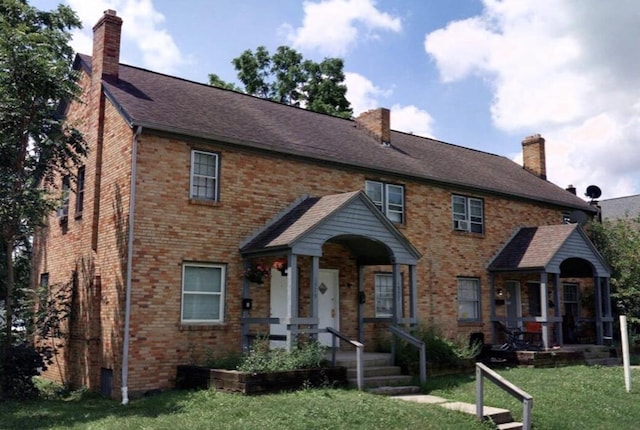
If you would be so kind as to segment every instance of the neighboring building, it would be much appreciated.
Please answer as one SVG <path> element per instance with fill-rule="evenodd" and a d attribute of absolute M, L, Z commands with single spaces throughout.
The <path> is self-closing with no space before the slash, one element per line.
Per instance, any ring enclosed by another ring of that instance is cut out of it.
<path fill-rule="evenodd" d="M 92 149 L 79 173 L 79 183 L 64 205 L 35 238 L 34 265 L 42 282 L 51 286 L 65 282 L 73 287 L 70 335 L 47 376 L 117 396 L 173 387 L 177 366 L 245 347 L 253 336 L 267 333 L 276 345 L 290 346 L 300 333 L 328 344 L 331 336 L 322 330 L 328 326 L 364 343 L 367 350 L 377 350 L 389 344 L 389 324 L 405 327 L 419 322 L 440 327 L 449 337 L 481 332 L 488 342 L 497 340 L 492 321 L 520 327 L 526 322 L 540 322 L 546 346 L 575 339 L 573 323 L 581 318 L 593 328 L 590 342 L 611 334 L 608 269 L 578 224 L 563 224 L 567 213 L 581 212 L 591 218 L 597 211 L 585 201 L 546 180 L 544 141 L 538 134 L 523 141 L 524 169 L 507 158 L 391 130 L 388 109 L 370 111 L 353 120 L 345 120 L 129 66 L 119 64 L 121 19 L 108 10 L 95 27 L 93 56 L 79 55 L 75 63 L 84 90 L 81 101 L 67 107 L 67 120 L 83 130 Z M 263 265 L 271 276 L 259 276 Z M 596 297 L 590 304 L 582 296 Z"/>
<path fill-rule="evenodd" d="M 612 221 L 625 218 L 636 219 L 640 216 L 640 195 L 633 195 L 631 196 L 627 196 L 602 200 L 598 202 L 601 212 L 601 216 L 602 220 L 612 220 Z"/>

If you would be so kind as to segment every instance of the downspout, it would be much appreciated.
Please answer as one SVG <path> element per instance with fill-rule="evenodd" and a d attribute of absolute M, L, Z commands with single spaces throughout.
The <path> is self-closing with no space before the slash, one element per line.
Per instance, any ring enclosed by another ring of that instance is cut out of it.
<path fill-rule="evenodd" d="M 132 149 L 131 172 L 130 193 L 128 227 L 127 262 L 126 285 L 125 314 L 125 319 L 123 347 L 121 386 L 122 400 L 122 405 L 127 405 L 129 401 L 128 394 L 128 364 L 130 328 L 131 302 L 132 269 L 133 251 L 134 214 L 136 191 L 137 154 L 138 138 L 142 131 L 142 127 L 138 126 L 133 136 Z"/>

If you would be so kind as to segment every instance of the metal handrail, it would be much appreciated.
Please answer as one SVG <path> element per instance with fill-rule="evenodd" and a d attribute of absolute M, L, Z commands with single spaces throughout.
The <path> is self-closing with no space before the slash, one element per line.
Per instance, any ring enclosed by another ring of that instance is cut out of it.
<path fill-rule="evenodd" d="M 483 377 L 485 377 L 509 394 L 523 403 L 523 430 L 531 430 L 531 416 L 533 404 L 533 397 L 529 394 L 513 384 L 485 365 L 481 363 L 476 363 L 476 416 L 479 420 L 483 420 Z"/>
<path fill-rule="evenodd" d="M 325 330 L 332 335 L 332 366 L 335 366 L 336 362 L 336 351 L 337 347 L 336 342 L 336 338 L 344 341 L 356 347 L 356 362 L 357 384 L 358 390 L 364 390 L 364 363 L 363 352 L 364 346 L 362 343 L 350 339 L 343 334 L 328 326 Z"/>
<path fill-rule="evenodd" d="M 426 375 L 426 350 L 425 343 L 413 336 L 399 328 L 395 326 L 390 326 L 389 328 L 392 333 L 403 339 L 413 346 L 417 347 L 419 351 L 420 369 L 420 383 L 422 384 L 426 383 L 427 376 Z"/>

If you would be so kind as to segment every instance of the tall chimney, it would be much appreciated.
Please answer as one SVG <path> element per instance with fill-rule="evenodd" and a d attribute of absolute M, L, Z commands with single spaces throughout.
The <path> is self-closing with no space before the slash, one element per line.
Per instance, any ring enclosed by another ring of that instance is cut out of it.
<path fill-rule="evenodd" d="M 390 145 L 390 110 L 386 108 L 379 108 L 377 109 L 371 110 L 361 113 L 355 120 L 358 127 L 365 129 L 370 133 L 384 145 Z"/>
<path fill-rule="evenodd" d="M 523 168 L 541 178 L 546 180 L 546 171 L 545 148 L 545 139 L 538 134 L 526 137 L 522 142 L 523 152 Z"/>
<path fill-rule="evenodd" d="M 105 11 L 102 17 L 93 28 L 92 75 L 99 80 L 108 76 L 117 79 L 119 72 L 119 60 L 121 35 L 122 19 L 116 15 L 116 11 L 110 9 Z"/>

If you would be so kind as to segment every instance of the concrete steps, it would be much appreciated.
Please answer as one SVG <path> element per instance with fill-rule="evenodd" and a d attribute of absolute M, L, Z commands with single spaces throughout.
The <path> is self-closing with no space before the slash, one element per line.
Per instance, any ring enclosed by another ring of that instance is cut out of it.
<path fill-rule="evenodd" d="M 476 405 L 462 402 L 453 402 L 437 396 L 423 395 L 399 395 L 392 398 L 401 400 L 429 404 L 436 404 L 447 409 L 475 415 L 476 413 Z M 512 415 L 510 410 L 485 406 L 483 408 L 483 419 L 492 421 L 498 430 L 520 430 L 523 428 L 520 422 L 513 421 Z"/>
<path fill-rule="evenodd" d="M 408 375 L 403 375 L 400 367 L 392 365 L 393 361 L 391 354 L 385 353 L 365 353 L 363 357 L 364 365 L 364 387 L 370 391 L 380 394 L 393 395 L 414 393 L 419 391 L 419 387 L 411 386 L 412 377 Z M 346 367 L 348 383 L 352 386 L 357 386 L 357 362 L 355 354 L 343 353 L 336 357 L 336 365 Z"/>
<path fill-rule="evenodd" d="M 612 357 L 611 348 L 607 346 L 598 345 L 587 348 L 582 351 L 584 356 L 585 362 L 588 365 L 613 366 L 617 366 L 622 364 L 621 358 L 617 357 Z M 615 348 L 613 351 L 615 352 Z"/>

